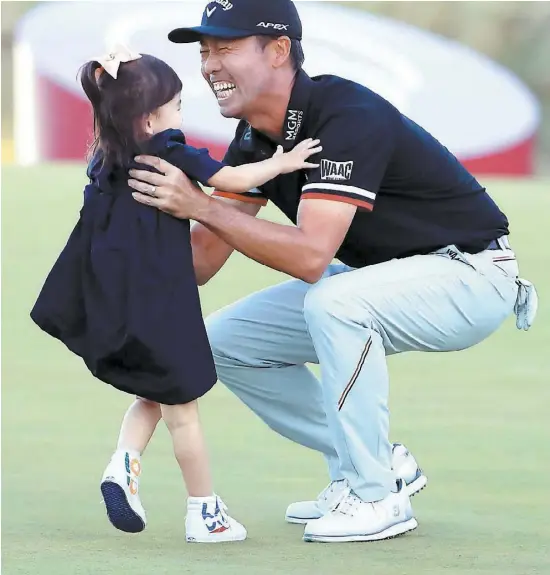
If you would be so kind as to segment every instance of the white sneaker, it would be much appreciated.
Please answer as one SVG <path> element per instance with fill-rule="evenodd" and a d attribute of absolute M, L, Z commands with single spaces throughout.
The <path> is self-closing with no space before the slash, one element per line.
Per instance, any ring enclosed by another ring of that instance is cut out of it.
<path fill-rule="evenodd" d="M 304 524 L 311 520 L 317 519 L 321 517 L 331 509 L 341 498 L 345 497 L 346 493 L 349 488 L 348 480 L 333 481 L 320 493 L 315 501 L 301 501 L 290 504 L 287 509 L 285 518 L 288 523 L 300 524 Z"/>
<path fill-rule="evenodd" d="M 397 478 L 404 479 L 406 486 L 406 490 L 411 497 L 420 492 L 427 484 L 427 478 L 423 473 L 416 460 L 407 448 L 403 444 L 395 443 L 392 447 L 392 467 L 395 472 Z"/>
<path fill-rule="evenodd" d="M 287 509 L 285 518 L 287 522 L 297 524 L 304 524 L 312 520 L 320 518 L 344 496 L 348 484 L 346 480 L 332 481 L 318 496 L 316 501 L 303 501 L 290 504 Z M 427 483 L 427 478 L 423 473 L 412 455 L 404 445 L 397 443 L 392 446 L 392 467 L 396 473 L 396 477 L 404 479 L 409 496 L 413 496 L 424 488 Z"/>
<path fill-rule="evenodd" d="M 113 456 L 103 475 L 101 483 L 101 490 L 108 517 L 113 526 L 124 532 L 135 533 L 143 531 L 146 526 L 146 514 L 139 497 L 139 477 L 141 473 L 141 463 L 139 455 L 122 450 L 117 450 Z"/>
<path fill-rule="evenodd" d="M 399 479 L 397 483 L 399 491 L 390 493 L 385 499 L 373 503 L 365 502 L 351 491 L 329 512 L 322 517 L 307 523 L 305 527 L 303 539 L 308 542 L 335 542 L 374 541 L 392 538 L 415 529 L 418 525 L 413 513 L 408 494 L 403 480 Z"/>
<path fill-rule="evenodd" d="M 186 542 L 209 543 L 240 541 L 245 540 L 247 536 L 247 532 L 244 526 L 228 515 L 226 504 L 216 495 L 208 497 L 189 497 L 187 505 L 187 514 L 185 523 L 186 527 Z"/>

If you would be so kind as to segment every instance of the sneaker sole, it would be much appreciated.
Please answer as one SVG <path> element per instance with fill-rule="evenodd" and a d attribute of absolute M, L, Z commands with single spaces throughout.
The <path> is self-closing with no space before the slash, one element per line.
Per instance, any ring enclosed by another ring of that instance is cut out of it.
<path fill-rule="evenodd" d="M 287 523 L 294 524 L 305 524 L 308 522 L 319 518 L 323 516 L 319 515 L 317 516 L 308 518 L 304 518 L 291 516 L 285 516 L 285 520 Z"/>
<path fill-rule="evenodd" d="M 407 484 L 406 489 L 409 497 L 413 497 L 425 488 L 427 484 L 428 480 L 426 476 L 420 471 L 420 475 L 411 482 L 412 483 Z M 312 517 L 306 518 L 286 515 L 284 520 L 288 523 L 293 524 L 305 524 L 310 521 L 318 519 L 323 515 L 319 515 Z"/>
<path fill-rule="evenodd" d="M 304 533 L 303 540 L 306 542 L 322 542 L 326 543 L 347 542 L 367 542 L 384 540 L 394 538 L 414 530 L 418 527 L 418 522 L 414 517 L 406 521 L 396 524 L 376 534 L 350 535 L 317 535 Z"/>
<path fill-rule="evenodd" d="M 186 541 L 189 543 L 204 543 L 208 544 L 223 543 L 236 542 L 243 541 L 247 538 L 247 534 L 243 535 L 238 535 L 227 538 L 206 538 L 204 539 L 200 538 L 186 537 Z"/>
<path fill-rule="evenodd" d="M 420 470 L 420 475 L 411 482 L 406 485 L 406 490 L 409 496 L 412 497 L 417 494 L 425 488 L 427 484 L 428 480 L 426 476 Z"/>
<path fill-rule="evenodd" d="M 145 523 L 141 517 L 132 509 L 127 499 L 125 492 L 121 486 L 111 481 L 106 481 L 101 484 L 101 490 L 108 517 L 112 525 L 116 528 L 124 532 L 131 533 L 137 533 L 145 530 Z"/>

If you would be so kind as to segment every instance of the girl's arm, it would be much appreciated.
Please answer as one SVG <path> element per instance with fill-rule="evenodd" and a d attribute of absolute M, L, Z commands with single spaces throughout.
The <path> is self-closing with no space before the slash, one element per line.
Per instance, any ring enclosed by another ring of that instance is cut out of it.
<path fill-rule="evenodd" d="M 245 164 L 237 167 L 225 166 L 208 180 L 208 185 L 223 191 L 235 193 L 243 193 L 262 185 L 281 174 L 288 173 L 302 169 L 311 168 L 317 168 L 318 164 L 305 162 L 309 157 L 321 151 L 322 147 L 318 145 L 320 140 L 305 139 L 289 152 L 283 153 L 282 147 L 278 146 L 277 150 L 272 158 L 255 163 Z"/>

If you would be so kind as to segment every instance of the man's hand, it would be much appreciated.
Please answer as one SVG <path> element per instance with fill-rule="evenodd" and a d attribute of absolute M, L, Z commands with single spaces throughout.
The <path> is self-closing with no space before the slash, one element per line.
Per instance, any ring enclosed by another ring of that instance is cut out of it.
<path fill-rule="evenodd" d="M 135 161 L 157 168 L 162 174 L 132 169 L 129 185 L 140 193 L 134 194 L 135 199 L 143 204 L 155 207 L 180 219 L 191 219 L 197 221 L 231 247 L 264 265 L 310 283 L 318 281 L 345 238 L 357 209 L 356 205 L 328 200 L 310 199 L 301 202 L 296 226 L 283 225 L 256 218 L 223 202 L 212 199 L 192 184 L 178 168 L 159 158 L 139 155 Z M 221 267 L 231 252 L 228 248 L 222 248 L 216 255 L 216 262 L 212 268 L 214 272 Z M 202 276 L 206 282 L 211 274 L 207 270 Z M 196 260 L 202 259 L 197 246 Z"/>
<path fill-rule="evenodd" d="M 161 158 L 150 156 L 139 156 L 135 158 L 136 162 L 156 168 L 161 173 L 159 174 L 143 170 L 130 170 L 130 178 L 127 184 L 137 192 L 133 194 L 134 199 L 143 204 L 154 207 L 179 219 L 197 219 L 197 213 L 211 200 L 201 189 L 194 185 L 181 170 Z"/>

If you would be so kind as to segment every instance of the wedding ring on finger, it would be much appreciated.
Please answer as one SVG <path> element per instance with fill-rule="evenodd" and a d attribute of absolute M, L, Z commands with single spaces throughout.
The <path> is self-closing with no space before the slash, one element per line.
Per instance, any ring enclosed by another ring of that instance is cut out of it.
<path fill-rule="evenodd" d="M 152 197 L 156 197 L 156 186 L 151 186 L 151 190 L 150 194 Z"/>

